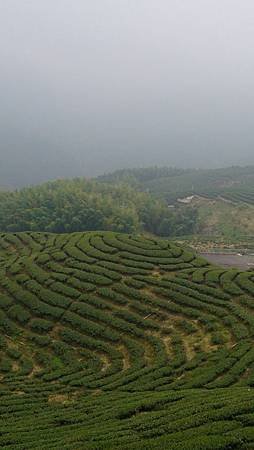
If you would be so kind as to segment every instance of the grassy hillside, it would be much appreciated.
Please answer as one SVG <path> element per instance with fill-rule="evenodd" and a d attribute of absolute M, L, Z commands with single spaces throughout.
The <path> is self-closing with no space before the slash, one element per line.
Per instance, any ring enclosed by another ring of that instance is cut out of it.
<path fill-rule="evenodd" d="M 0 447 L 7 450 L 50 449 L 97 449 L 173 449 L 180 450 L 251 449 L 254 445 L 254 346 L 254 272 L 242 272 L 214 267 L 188 250 L 171 242 L 108 232 L 57 234 L 39 233 L 1 234 L 0 243 Z"/>
<path fill-rule="evenodd" d="M 144 191 L 149 192 L 161 198 L 165 199 L 170 203 L 175 202 L 179 197 L 183 197 L 194 194 L 207 196 L 209 198 L 215 198 L 221 196 L 237 203 L 242 202 L 254 204 L 254 165 L 247 167 L 233 167 L 217 169 L 188 169 L 186 170 L 163 167 L 161 168 L 153 167 L 141 169 L 128 169 L 120 170 L 98 178 L 100 181 L 113 183 L 125 181 L 138 188 Z"/>
<path fill-rule="evenodd" d="M 227 239 L 231 238 L 236 242 L 240 240 L 245 236 L 254 236 L 254 207 L 246 204 L 238 204 L 234 205 L 219 199 L 214 200 L 201 198 L 194 199 L 193 204 L 198 212 L 198 230 L 200 234 L 207 235 L 215 235 L 223 237 Z"/>
<path fill-rule="evenodd" d="M 227 239 L 238 240 L 240 236 L 254 236 L 254 166 L 248 167 L 234 167 L 222 169 L 212 169 L 208 170 L 194 169 L 185 170 L 169 168 L 152 168 L 121 170 L 99 178 L 99 180 L 110 183 L 119 183 L 124 180 L 137 189 L 149 193 L 153 196 L 161 199 L 174 206 L 174 211 L 179 211 L 179 216 L 183 215 L 183 211 L 191 207 L 196 212 L 193 230 L 194 234 L 217 236 Z M 195 195 L 189 205 L 181 203 L 177 200 Z"/>

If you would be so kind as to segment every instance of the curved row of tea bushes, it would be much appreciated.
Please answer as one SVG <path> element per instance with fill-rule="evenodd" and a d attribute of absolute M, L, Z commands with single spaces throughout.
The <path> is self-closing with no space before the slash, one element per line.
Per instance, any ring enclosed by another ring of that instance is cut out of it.
<path fill-rule="evenodd" d="M 143 449 L 163 448 L 181 450 L 249 449 L 254 447 L 254 398 L 252 390 L 254 385 L 254 273 L 216 268 L 193 253 L 170 241 L 108 232 L 93 232 L 56 235 L 48 233 L 25 233 L 1 234 L 0 241 L 0 447 L 7 450 L 48 449 Z"/>

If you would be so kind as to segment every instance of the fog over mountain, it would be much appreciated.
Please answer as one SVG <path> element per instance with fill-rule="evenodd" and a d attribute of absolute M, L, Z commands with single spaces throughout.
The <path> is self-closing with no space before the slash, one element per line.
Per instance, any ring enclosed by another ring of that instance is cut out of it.
<path fill-rule="evenodd" d="M 0 185 L 24 185 L 57 177 L 83 175 L 90 176 L 124 167 L 156 165 L 170 165 L 186 167 L 212 167 L 254 164 L 253 112 L 254 108 L 254 62 L 253 53 L 254 29 L 254 1 L 224 0 L 73 0 L 9 0 L 0 2 L 0 54 L 1 62 L 0 81 L 1 91 L 0 114 Z"/>

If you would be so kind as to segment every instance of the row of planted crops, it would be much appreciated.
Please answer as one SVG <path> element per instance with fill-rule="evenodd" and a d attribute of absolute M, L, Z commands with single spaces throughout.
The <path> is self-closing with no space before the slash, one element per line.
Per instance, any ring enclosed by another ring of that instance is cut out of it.
<path fill-rule="evenodd" d="M 254 392 L 254 274 L 233 269 L 227 270 L 213 266 L 190 250 L 165 240 L 106 232 L 91 232 L 58 235 L 43 233 L 1 234 L 0 242 L 0 447 L 8 449 L 96 449 L 133 448 L 198 449 L 253 448 L 254 444 Z"/>

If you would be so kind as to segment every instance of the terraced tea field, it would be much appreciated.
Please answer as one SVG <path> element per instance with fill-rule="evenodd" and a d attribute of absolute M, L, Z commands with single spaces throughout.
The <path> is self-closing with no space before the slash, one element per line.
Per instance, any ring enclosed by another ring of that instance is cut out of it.
<path fill-rule="evenodd" d="M 210 264 L 190 251 L 172 242 L 107 232 L 90 232 L 58 235 L 41 233 L 1 234 L 0 242 L 0 447 L 7 450 L 50 449 L 87 450 L 120 449 L 174 449 L 179 450 L 254 449 L 254 272 L 241 272 L 235 268 L 227 270 Z"/>

